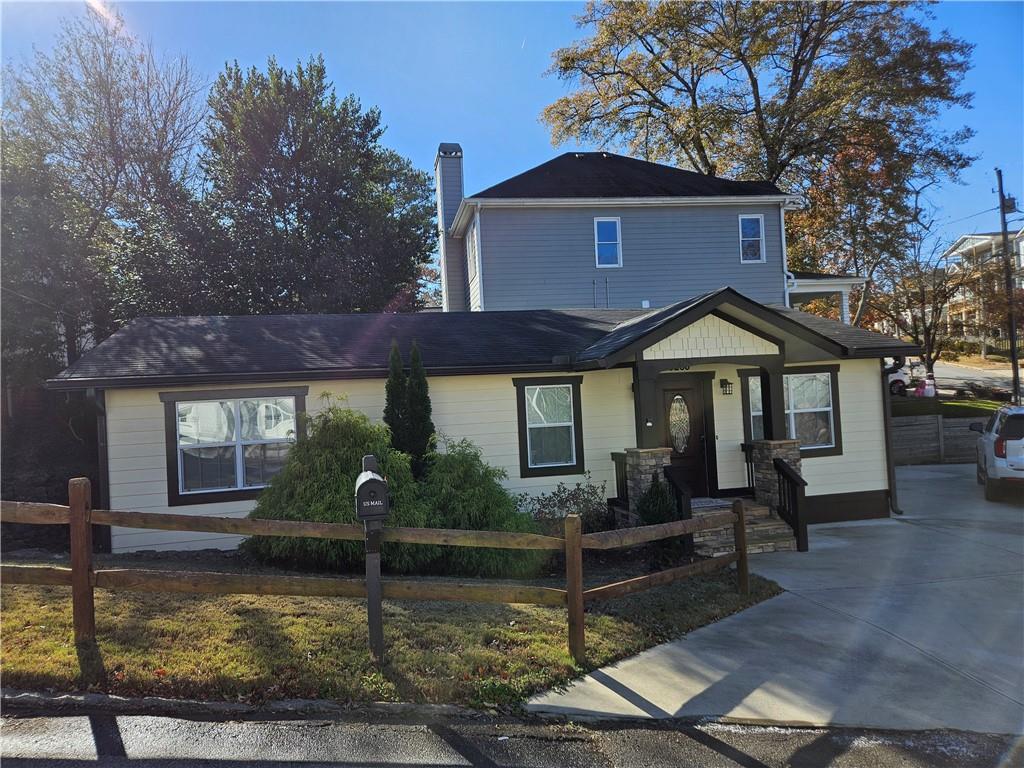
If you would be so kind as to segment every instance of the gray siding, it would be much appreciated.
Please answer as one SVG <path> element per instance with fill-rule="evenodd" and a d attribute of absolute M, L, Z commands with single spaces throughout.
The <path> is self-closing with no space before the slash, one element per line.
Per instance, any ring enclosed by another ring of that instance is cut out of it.
<path fill-rule="evenodd" d="M 484 208 L 481 212 L 481 241 L 484 302 L 487 310 L 591 307 L 595 305 L 617 308 L 638 308 L 645 299 L 655 308 L 727 285 L 763 304 L 784 302 L 782 248 L 778 205 L 724 205 L 720 206 L 543 208 Z M 621 219 L 622 268 L 596 268 L 593 218 L 616 216 Z M 764 218 L 766 263 L 739 263 L 739 214 L 762 214 Z"/>
<path fill-rule="evenodd" d="M 447 235 L 463 197 L 462 157 L 442 157 L 436 159 L 435 172 L 437 181 L 438 215 L 438 223 L 440 230 L 440 262 L 445 308 L 452 311 L 467 310 L 467 279 L 465 267 L 465 257 L 462 240 Z"/>

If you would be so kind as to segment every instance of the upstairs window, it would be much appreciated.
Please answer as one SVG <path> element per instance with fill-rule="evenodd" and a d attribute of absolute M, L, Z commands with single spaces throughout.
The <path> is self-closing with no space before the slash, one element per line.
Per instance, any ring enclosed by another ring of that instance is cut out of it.
<path fill-rule="evenodd" d="M 739 220 L 740 252 L 741 262 L 747 263 L 765 262 L 764 225 L 763 215 L 740 215 Z"/>
<path fill-rule="evenodd" d="M 621 238 L 620 233 L 620 219 L 616 217 L 594 218 L 596 264 L 597 268 L 613 268 L 622 266 Z"/>

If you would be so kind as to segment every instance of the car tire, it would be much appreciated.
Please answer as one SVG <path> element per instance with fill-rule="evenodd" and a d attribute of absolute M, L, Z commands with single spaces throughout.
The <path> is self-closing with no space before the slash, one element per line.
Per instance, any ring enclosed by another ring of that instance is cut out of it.
<path fill-rule="evenodd" d="M 976 481 L 978 485 L 984 485 L 985 480 L 982 472 L 980 463 L 976 463 Z"/>
<path fill-rule="evenodd" d="M 907 387 L 905 383 L 901 381 L 894 381 L 889 384 L 890 393 L 894 396 L 905 396 Z"/>
<path fill-rule="evenodd" d="M 984 496 L 987 501 L 998 501 L 1000 498 L 1000 490 L 996 481 L 990 478 L 986 474 L 984 485 Z"/>

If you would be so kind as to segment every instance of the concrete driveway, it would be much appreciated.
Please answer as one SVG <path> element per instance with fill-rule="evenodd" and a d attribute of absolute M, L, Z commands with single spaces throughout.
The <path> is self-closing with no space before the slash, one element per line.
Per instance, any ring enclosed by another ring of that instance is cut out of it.
<path fill-rule="evenodd" d="M 592 674 L 562 691 L 537 696 L 528 705 L 532 710 L 581 717 L 727 717 L 755 722 L 915 729 L 951 728 L 990 733 L 1024 733 L 1024 504 L 985 502 L 974 480 L 974 465 L 900 467 L 898 482 L 903 518 L 812 527 L 809 553 L 775 553 L 751 557 L 753 571 L 779 582 L 786 593 L 689 635 Z"/>

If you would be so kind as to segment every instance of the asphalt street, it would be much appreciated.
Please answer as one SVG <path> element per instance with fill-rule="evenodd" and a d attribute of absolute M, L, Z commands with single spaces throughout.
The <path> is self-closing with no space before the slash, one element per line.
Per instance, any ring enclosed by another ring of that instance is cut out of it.
<path fill-rule="evenodd" d="M 1012 374 L 1010 368 L 1000 369 L 981 369 L 941 362 L 935 363 L 934 370 L 937 386 L 941 389 L 953 389 L 963 387 L 970 382 L 990 387 L 1000 387 L 1010 389 L 1012 382 Z"/>
<path fill-rule="evenodd" d="M 564 768 L 582 766 L 629 768 L 783 768 L 837 767 L 914 768 L 978 767 L 1020 765 L 1020 746 L 1010 737 L 940 731 L 909 733 L 864 730 L 771 728 L 709 723 L 701 726 L 617 724 L 579 726 L 568 724 L 439 722 L 401 725 L 323 721 L 200 722 L 160 717 L 96 715 L 55 718 L 5 719 L 2 726 L 4 768 L 80 768 L 100 766 L 130 766 L 134 768 L 251 768 L 260 767 L 405 768 L 432 766 L 436 768 Z"/>

